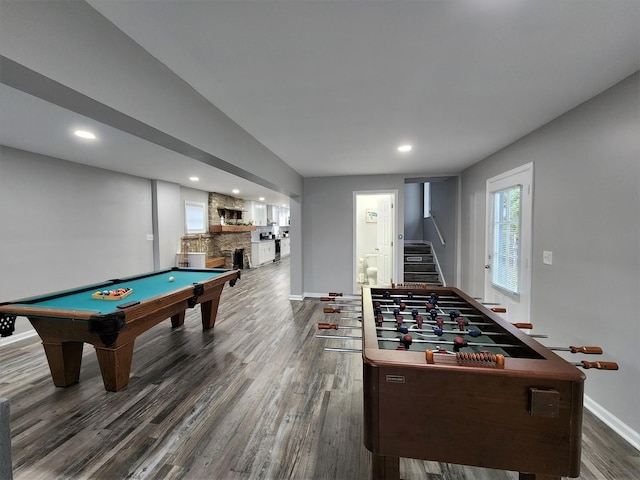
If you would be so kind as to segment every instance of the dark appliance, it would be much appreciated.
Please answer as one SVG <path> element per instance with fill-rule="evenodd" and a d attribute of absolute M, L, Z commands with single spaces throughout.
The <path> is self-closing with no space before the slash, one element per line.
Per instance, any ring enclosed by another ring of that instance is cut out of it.
<path fill-rule="evenodd" d="M 274 261 L 279 261 L 281 258 L 281 243 L 280 245 L 281 240 L 279 239 L 275 239 L 275 257 Z"/>

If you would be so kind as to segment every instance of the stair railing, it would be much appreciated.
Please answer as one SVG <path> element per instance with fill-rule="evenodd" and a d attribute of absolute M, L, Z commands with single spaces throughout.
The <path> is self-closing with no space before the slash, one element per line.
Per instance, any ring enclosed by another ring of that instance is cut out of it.
<path fill-rule="evenodd" d="M 440 226 L 436 218 L 436 217 L 430 209 L 430 217 L 432 220 L 437 234 L 439 238 L 442 245 L 444 246 L 446 242 L 441 231 Z"/>
<path fill-rule="evenodd" d="M 441 286 L 447 286 L 446 281 L 442 272 L 442 270 L 435 251 L 432 246 L 431 253 L 434 260 L 440 283 L 443 285 Z M 443 240 L 443 244 L 444 246 L 444 242 Z"/>

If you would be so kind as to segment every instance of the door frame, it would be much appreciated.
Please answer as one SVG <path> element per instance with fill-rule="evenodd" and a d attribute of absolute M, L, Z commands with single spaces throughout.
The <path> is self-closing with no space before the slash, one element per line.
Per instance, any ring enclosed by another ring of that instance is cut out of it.
<path fill-rule="evenodd" d="M 352 245 L 352 277 L 353 293 L 359 294 L 357 281 L 358 275 L 358 258 L 357 253 L 358 237 L 358 220 L 357 216 L 358 198 L 360 196 L 392 195 L 393 213 L 392 225 L 393 231 L 393 240 L 391 257 L 392 259 L 392 278 L 394 282 L 398 283 L 398 260 L 397 256 L 398 248 L 398 190 L 366 190 L 362 191 L 353 191 L 353 200 L 352 211 L 353 217 L 352 236 L 353 240 Z"/>
<path fill-rule="evenodd" d="M 521 202 L 521 239 L 525 237 L 524 232 L 528 235 L 528 244 L 523 247 L 523 242 L 521 241 L 520 258 L 521 263 L 519 288 L 520 292 L 518 303 L 525 305 L 523 310 L 527 318 L 508 319 L 510 320 L 525 323 L 530 322 L 531 310 L 532 257 L 533 247 L 533 205 L 534 183 L 534 162 L 530 162 L 490 178 L 486 180 L 485 200 L 486 210 L 484 256 L 484 267 L 483 297 L 484 301 L 492 301 L 489 297 L 490 287 L 490 275 L 487 271 L 487 265 L 490 265 L 489 250 L 493 243 L 491 221 L 492 223 L 492 193 L 508 186 L 506 183 L 497 189 L 496 185 L 506 182 L 511 178 L 526 175 L 528 182 L 522 193 Z M 516 185 L 522 182 L 515 181 L 510 185 Z M 528 208 L 523 208 L 526 202 Z"/>

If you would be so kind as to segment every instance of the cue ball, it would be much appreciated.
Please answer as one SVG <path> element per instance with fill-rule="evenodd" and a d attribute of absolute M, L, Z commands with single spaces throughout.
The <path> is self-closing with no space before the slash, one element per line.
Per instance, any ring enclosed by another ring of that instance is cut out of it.
<path fill-rule="evenodd" d="M 172 276 L 169 277 L 169 282 L 172 282 L 176 279 Z"/>

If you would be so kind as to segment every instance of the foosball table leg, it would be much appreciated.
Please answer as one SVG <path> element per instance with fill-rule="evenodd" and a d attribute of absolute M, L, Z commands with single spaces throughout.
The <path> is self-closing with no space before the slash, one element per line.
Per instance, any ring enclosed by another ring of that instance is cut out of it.
<path fill-rule="evenodd" d="M 399 480 L 399 457 L 392 457 L 375 454 L 372 454 L 372 473 L 371 480 Z"/>
<path fill-rule="evenodd" d="M 524 473 L 520 472 L 519 475 L 519 480 L 560 480 L 563 478 L 560 476 L 540 474 Z"/>

